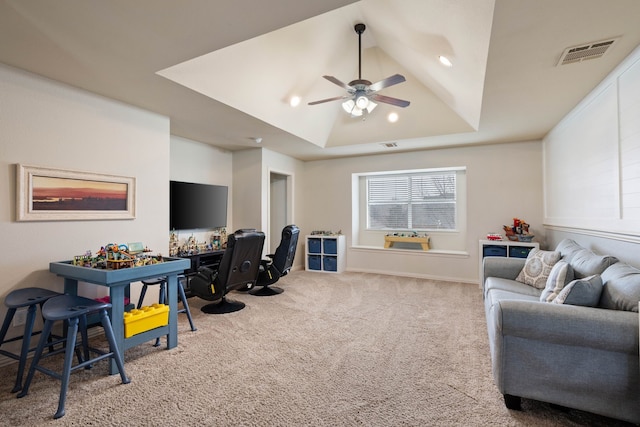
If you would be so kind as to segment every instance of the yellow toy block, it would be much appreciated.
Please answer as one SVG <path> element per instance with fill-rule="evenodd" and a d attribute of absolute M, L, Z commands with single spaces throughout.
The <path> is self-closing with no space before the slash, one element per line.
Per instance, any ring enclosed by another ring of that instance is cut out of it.
<path fill-rule="evenodd" d="M 168 325 L 168 319 L 169 309 L 168 305 L 162 304 L 154 304 L 150 306 L 144 306 L 139 309 L 132 309 L 131 311 L 124 313 L 124 333 L 126 339 L 132 336 L 158 327 Z"/>

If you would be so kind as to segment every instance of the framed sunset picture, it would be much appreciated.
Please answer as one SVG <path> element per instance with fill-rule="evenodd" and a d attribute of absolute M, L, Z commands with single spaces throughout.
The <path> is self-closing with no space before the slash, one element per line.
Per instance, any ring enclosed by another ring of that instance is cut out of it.
<path fill-rule="evenodd" d="M 135 178 L 75 171 L 28 166 L 18 164 L 17 169 L 17 221 L 120 219 L 135 219 Z"/>

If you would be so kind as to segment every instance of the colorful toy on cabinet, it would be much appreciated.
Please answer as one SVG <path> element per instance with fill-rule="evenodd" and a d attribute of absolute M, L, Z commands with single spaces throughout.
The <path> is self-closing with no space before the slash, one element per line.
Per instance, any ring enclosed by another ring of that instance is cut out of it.
<path fill-rule="evenodd" d="M 535 236 L 529 233 L 530 225 L 523 220 L 518 218 L 513 218 L 513 225 L 504 225 L 503 229 L 507 238 L 512 241 L 531 242 Z"/>

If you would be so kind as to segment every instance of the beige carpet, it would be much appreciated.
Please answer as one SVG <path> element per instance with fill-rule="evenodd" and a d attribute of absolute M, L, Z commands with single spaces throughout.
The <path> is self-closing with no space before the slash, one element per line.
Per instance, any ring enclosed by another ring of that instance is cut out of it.
<path fill-rule="evenodd" d="M 106 376 L 106 362 L 101 362 L 91 370 L 73 373 L 64 417 L 54 421 L 60 382 L 37 373 L 28 396 L 18 400 L 11 392 L 16 364 L 0 368 L 0 425 L 113 426 L 471 426 L 606 426 L 627 424 L 579 411 L 567 411 L 543 403 L 523 400 L 523 411 L 508 411 L 492 381 L 488 346 L 480 290 L 474 285 L 356 273 L 338 275 L 296 271 L 277 282 L 286 291 L 278 296 L 260 297 L 234 292 L 229 297 L 246 302 L 247 307 L 238 313 L 208 316 L 198 310 L 207 302 L 194 298 L 189 300 L 198 330 L 191 333 L 185 315 L 179 315 L 179 346 L 169 351 L 146 344 L 127 351 L 125 367 L 133 382 L 127 385 L 120 384 L 119 376 Z M 98 346 L 103 344 L 101 337 L 93 339 Z M 61 359 L 50 359 L 60 365 Z"/>

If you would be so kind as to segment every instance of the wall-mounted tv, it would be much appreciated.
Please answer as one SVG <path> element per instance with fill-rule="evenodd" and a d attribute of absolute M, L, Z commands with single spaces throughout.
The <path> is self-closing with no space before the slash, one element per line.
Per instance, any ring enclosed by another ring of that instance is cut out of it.
<path fill-rule="evenodd" d="M 227 210 L 228 190 L 227 186 L 183 182 L 177 181 L 170 181 L 170 230 L 210 229 L 223 227 L 227 226 Z"/>

